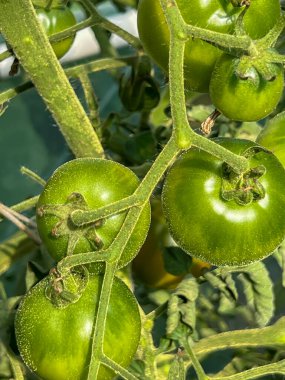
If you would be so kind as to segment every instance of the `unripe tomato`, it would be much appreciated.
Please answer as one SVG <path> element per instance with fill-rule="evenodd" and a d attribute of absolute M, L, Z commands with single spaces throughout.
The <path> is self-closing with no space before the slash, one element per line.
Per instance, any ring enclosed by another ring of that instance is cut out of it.
<path fill-rule="evenodd" d="M 279 115 L 268 121 L 265 127 L 258 136 L 256 141 L 261 145 L 272 151 L 276 156 L 285 168 L 285 118 L 283 113 Z"/>
<path fill-rule="evenodd" d="M 83 380 L 87 378 L 88 368 L 90 360 L 92 341 L 92 332 L 98 308 L 99 298 L 103 277 L 96 275 L 90 275 L 87 286 L 78 301 L 70 304 L 64 308 L 56 308 L 44 294 L 48 283 L 47 277 L 31 289 L 23 299 L 16 314 L 15 325 L 16 338 L 20 353 L 27 366 L 44 380 Z M 115 278 L 112 289 L 106 324 L 103 348 L 104 354 L 122 366 L 127 367 L 130 363 L 137 349 L 140 338 L 141 326 L 140 316 L 137 303 L 131 291 L 121 280 Z M 97 380 L 106 380 L 115 378 L 115 373 L 101 364 Z"/>
<path fill-rule="evenodd" d="M 48 251 L 55 260 L 59 261 L 67 255 L 95 251 L 108 248 L 119 232 L 126 217 L 126 212 L 122 212 L 98 222 L 88 224 L 84 227 L 75 227 L 70 220 L 70 215 L 74 210 L 90 211 L 110 204 L 131 195 L 137 188 L 139 181 L 135 174 L 128 168 L 111 160 L 88 158 L 80 158 L 68 162 L 59 167 L 47 182 L 37 204 L 37 225 L 40 236 Z M 122 255 L 119 265 L 121 267 L 131 261 L 138 251 L 146 238 L 150 221 L 150 207 L 148 203 L 144 209 Z"/>
<path fill-rule="evenodd" d="M 278 159 L 271 153 L 258 148 L 258 144 L 250 141 L 233 139 L 217 139 L 222 146 L 239 155 L 247 155 L 249 164 L 249 169 L 241 175 L 235 174 L 230 167 L 217 158 L 204 151 L 194 148 L 181 155 L 170 169 L 166 177 L 162 193 L 163 208 L 172 236 L 178 245 L 192 256 L 215 265 L 224 266 L 230 266 L 245 265 L 262 259 L 274 251 L 285 238 L 285 171 Z"/>
<path fill-rule="evenodd" d="M 272 74 L 272 80 L 265 80 L 255 67 L 251 67 L 248 75 L 244 78 L 240 77 L 236 71 L 240 62 L 239 58 L 233 57 L 224 53 L 217 61 L 210 82 L 210 97 L 215 107 L 224 115 L 230 119 L 241 121 L 257 121 L 271 114 L 276 107 L 282 95 L 284 83 L 284 70 L 282 66 L 277 64 L 271 64 Z"/>
<path fill-rule="evenodd" d="M 140 0 L 138 10 L 138 27 L 139 35 L 145 50 L 163 70 L 168 72 L 169 50 L 169 33 L 165 18 L 159 0 Z M 240 8 L 234 8 L 230 1 L 220 0 L 213 0 L 209 1 L 199 0 L 176 0 L 178 6 L 184 19 L 188 24 L 219 32 L 232 34 L 234 31 L 234 24 L 241 10 Z M 209 83 L 215 63 L 222 51 L 206 42 L 198 39 L 189 39 L 185 46 L 184 69 L 184 74 L 187 87 L 192 90 L 200 92 L 208 92 Z M 279 0 L 251 0 L 251 4 L 244 18 L 244 25 L 246 33 L 253 39 L 257 39 L 263 37 L 273 27 L 280 16 L 280 5 Z"/>
<path fill-rule="evenodd" d="M 43 8 L 36 8 L 36 12 L 38 17 L 48 36 L 58 33 L 76 24 L 76 20 L 71 10 L 67 7 L 58 7 L 56 8 L 52 8 L 48 10 Z M 70 48 L 74 40 L 74 36 L 72 36 L 58 42 L 52 43 L 52 47 L 58 59 L 65 55 Z"/>

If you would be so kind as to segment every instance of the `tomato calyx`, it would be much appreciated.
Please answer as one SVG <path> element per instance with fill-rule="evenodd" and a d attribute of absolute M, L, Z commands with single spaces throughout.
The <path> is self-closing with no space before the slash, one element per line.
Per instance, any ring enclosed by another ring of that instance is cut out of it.
<path fill-rule="evenodd" d="M 261 52 L 257 57 L 248 56 L 244 55 L 237 61 L 235 72 L 238 77 L 243 80 L 248 80 L 252 82 L 257 87 L 262 85 L 262 81 L 274 81 L 276 78 L 278 70 L 279 69 L 278 64 L 270 62 L 270 56 L 274 53 L 271 48 L 270 51 Z"/>
<path fill-rule="evenodd" d="M 77 302 L 79 300 L 87 285 L 88 284 L 89 276 L 87 269 L 83 266 L 78 266 L 73 268 L 67 273 L 63 275 L 55 268 L 52 269 L 49 274 L 48 283 L 45 289 L 45 295 L 52 303 L 55 307 L 60 308 L 66 308 L 69 304 Z"/>
<path fill-rule="evenodd" d="M 246 7 L 250 6 L 250 4 L 251 0 L 230 0 L 231 4 L 235 7 L 239 7 L 248 6 Z"/>
<path fill-rule="evenodd" d="M 221 195 L 224 200 L 229 201 L 234 200 L 237 204 L 242 205 L 247 205 L 253 202 L 258 201 L 264 198 L 266 194 L 265 190 L 259 179 L 265 174 L 266 170 L 264 166 L 260 165 L 249 169 L 245 172 L 240 175 L 233 171 L 233 169 L 226 163 L 222 163 L 222 180 Z M 246 150 L 242 155 L 249 159 L 260 152 L 265 152 L 271 155 L 271 152 L 259 146 L 253 146 Z"/>
<path fill-rule="evenodd" d="M 58 219 L 51 231 L 51 236 L 56 239 L 64 236 L 68 236 L 68 240 L 67 255 L 72 255 L 79 240 L 85 238 L 90 244 L 92 248 L 96 251 L 103 247 L 103 242 L 98 236 L 96 231 L 104 224 L 103 219 L 80 227 L 75 225 L 72 221 L 71 214 L 75 211 L 86 211 L 90 210 L 82 194 L 73 191 L 69 196 L 64 204 L 52 205 L 44 205 L 38 208 L 37 213 L 40 218 L 46 215 L 54 216 Z"/>

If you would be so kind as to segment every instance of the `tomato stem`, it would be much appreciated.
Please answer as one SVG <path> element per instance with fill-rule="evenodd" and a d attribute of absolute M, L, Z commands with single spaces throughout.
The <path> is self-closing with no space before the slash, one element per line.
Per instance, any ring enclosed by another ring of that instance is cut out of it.
<path fill-rule="evenodd" d="M 183 343 L 184 347 L 191 359 L 192 363 L 197 375 L 198 379 L 199 380 L 206 380 L 210 379 L 205 373 L 194 351 L 189 342 L 188 338 L 183 339 Z"/>
<path fill-rule="evenodd" d="M 96 321 L 94 326 L 92 338 L 92 343 L 91 358 L 89 363 L 87 380 L 97 379 L 98 374 L 101 363 L 101 359 L 104 353 L 103 348 L 107 312 L 109 305 L 112 286 L 116 269 L 116 263 L 114 264 L 106 264 L 106 270 L 104 274 L 103 281 L 100 294 L 100 298 Z"/>
<path fill-rule="evenodd" d="M 2 6 L 0 16 L 1 31 L 13 48 L 22 65 L 29 74 L 35 86 L 49 108 L 60 128 L 69 146 L 76 156 L 80 157 L 89 156 L 99 157 L 103 155 L 103 150 L 100 142 L 81 104 L 75 94 L 61 66 L 58 61 L 45 33 L 37 17 L 34 9 L 31 0 L 0 0 Z M 12 18 L 18 26 L 16 31 L 14 27 L 15 24 L 10 22 Z"/>
<path fill-rule="evenodd" d="M 137 57 L 131 56 L 123 59 L 112 59 L 108 58 L 97 60 L 92 61 L 87 63 L 88 64 L 83 64 L 64 69 L 66 75 L 70 78 L 78 78 L 83 70 L 86 73 L 92 73 L 110 69 L 115 69 L 127 66 L 132 60 Z M 33 88 L 33 82 L 27 81 L 18 86 L 9 89 L 1 93 L 0 94 L 0 105 L 12 99 L 20 93 L 24 92 L 32 88 Z"/>
<path fill-rule="evenodd" d="M 282 13 L 279 19 L 271 30 L 262 38 L 257 41 L 256 42 L 257 47 L 260 49 L 267 49 L 271 47 L 275 46 L 276 43 L 285 26 L 285 14 L 283 13 Z"/>
<path fill-rule="evenodd" d="M 169 79 L 170 97 L 171 109 L 174 127 L 174 137 L 180 150 L 190 148 L 191 143 L 196 146 L 214 155 L 227 163 L 238 173 L 245 171 L 248 167 L 248 164 L 246 159 L 235 154 L 200 135 L 196 134 L 190 127 L 188 122 L 186 108 L 185 104 L 183 64 L 184 58 L 184 52 L 185 40 L 176 37 L 179 30 L 183 29 L 184 22 L 179 10 L 176 6 L 167 7 L 167 0 L 160 0 L 170 29 L 170 42 L 169 65 Z M 221 35 L 225 38 L 224 34 Z"/>

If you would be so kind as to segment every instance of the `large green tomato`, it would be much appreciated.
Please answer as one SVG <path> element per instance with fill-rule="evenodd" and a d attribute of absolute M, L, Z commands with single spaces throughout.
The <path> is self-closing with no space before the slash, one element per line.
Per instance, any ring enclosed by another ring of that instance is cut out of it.
<path fill-rule="evenodd" d="M 100 222 L 91 223 L 83 227 L 77 228 L 70 222 L 70 214 L 76 210 L 93 210 L 110 204 L 131 195 L 136 189 L 139 184 L 139 180 L 133 172 L 122 165 L 110 160 L 90 158 L 80 158 L 68 162 L 59 167 L 47 182 L 37 204 L 37 223 L 40 236 L 47 249 L 53 258 L 58 261 L 67 255 L 95 251 L 108 248 L 118 234 L 126 216 L 126 211 L 107 218 Z M 150 221 L 150 207 L 148 203 L 144 209 L 122 255 L 119 266 L 123 266 L 130 262 L 139 250 L 147 235 Z"/>
<path fill-rule="evenodd" d="M 261 145 L 272 151 L 280 161 L 285 168 L 285 120 L 284 113 L 282 113 L 273 118 L 274 119 L 269 120 L 265 127 L 258 136 L 256 141 Z"/>
<path fill-rule="evenodd" d="M 100 292 L 103 276 L 90 275 L 87 286 L 78 301 L 70 304 L 64 308 L 56 308 L 44 294 L 48 283 L 47 277 L 30 290 L 22 301 L 16 315 L 15 328 L 18 347 L 21 355 L 27 366 L 44 380 L 86 380 L 92 345 L 92 331 L 97 312 Z M 140 338 L 141 326 L 140 315 L 136 301 L 131 291 L 121 280 L 114 278 L 109 307 L 107 315 L 103 348 L 104 354 L 122 366 L 127 367 L 130 363 L 137 349 Z M 116 375 L 109 369 L 101 364 L 97 380 L 104 380 L 113 379 Z"/>
<path fill-rule="evenodd" d="M 163 189 L 162 199 L 164 212 L 172 235 L 177 244 L 194 257 L 219 266 L 245 265 L 262 259 L 274 251 L 285 238 L 285 171 L 278 159 L 272 154 L 263 150 L 258 150 L 258 144 L 246 140 L 220 139 L 218 143 L 236 154 L 247 156 L 249 161 L 249 170 L 238 177 L 227 165 L 208 153 L 194 148 L 181 155 L 168 172 Z"/>
<path fill-rule="evenodd" d="M 168 71 L 169 49 L 169 33 L 165 18 L 159 0 L 140 0 L 138 10 L 138 25 L 139 35 L 145 50 L 163 70 Z M 213 0 L 209 1 L 201 0 L 176 0 L 179 8 L 184 19 L 188 24 L 223 33 L 228 33 L 232 34 L 234 30 L 234 24 L 241 9 L 233 7 L 229 0 Z M 190 39 L 186 46 L 184 61 L 184 73 L 187 87 L 195 91 L 202 92 L 208 92 L 209 83 L 213 68 L 217 59 L 221 54 L 221 50 L 199 39 L 192 40 Z M 262 38 L 273 27 L 280 16 L 280 7 L 279 0 L 252 0 L 249 8 L 244 18 L 244 24 L 246 33 L 254 39 Z"/>
<path fill-rule="evenodd" d="M 38 17 L 48 36 L 58 33 L 76 24 L 76 20 L 73 14 L 69 8 L 64 6 L 65 7 L 52 8 L 48 10 L 41 8 L 36 8 L 36 12 Z M 57 58 L 60 58 L 67 53 L 71 46 L 74 40 L 74 35 L 58 42 L 52 43 L 52 46 Z"/>
<path fill-rule="evenodd" d="M 282 95 L 284 84 L 284 70 L 281 64 L 271 64 L 272 75 L 272 80 L 265 80 L 256 69 L 254 66 L 250 67 L 248 75 L 244 78 L 239 77 L 236 71 L 240 63 L 240 59 L 227 54 L 223 54 L 217 61 L 211 77 L 210 86 L 210 96 L 214 105 L 219 111 L 232 120 L 247 121 L 257 121 L 271 114 L 276 107 Z"/>

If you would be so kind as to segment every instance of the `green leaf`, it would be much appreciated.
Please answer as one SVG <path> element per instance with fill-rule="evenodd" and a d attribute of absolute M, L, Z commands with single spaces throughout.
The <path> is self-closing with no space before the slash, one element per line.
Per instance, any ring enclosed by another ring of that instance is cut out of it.
<path fill-rule="evenodd" d="M 209 282 L 212 287 L 217 289 L 222 293 L 231 301 L 236 301 L 238 298 L 238 294 L 235 283 L 232 277 L 231 273 L 230 273 L 225 270 L 223 271 L 219 270 L 219 274 L 217 277 L 216 271 L 208 272 L 204 274 L 204 278 Z"/>
<path fill-rule="evenodd" d="M 190 267 L 192 263 L 192 257 L 185 253 L 182 249 L 178 247 L 173 246 L 171 247 L 165 247 L 163 251 L 163 255 L 164 265 L 167 272 L 177 276 L 180 275 L 186 274 L 189 270 Z"/>
<path fill-rule="evenodd" d="M 190 334 L 194 331 L 196 323 L 196 300 L 198 296 L 198 285 L 197 281 L 190 276 L 186 276 L 181 282 L 170 297 L 168 304 L 168 308 L 167 313 L 168 316 L 166 329 L 168 337 L 172 339 L 179 340 Z"/>
<path fill-rule="evenodd" d="M 249 305 L 253 308 L 255 315 L 255 320 L 257 325 L 261 327 L 267 325 L 274 313 L 274 297 L 273 286 L 267 270 L 265 266 L 262 262 L 258 262 L 250 265 L 239 270 L 242 273 L 237 277 L 243 285 L 244 290 L 244 294 L 246 298 L 247 305 Z"/>

